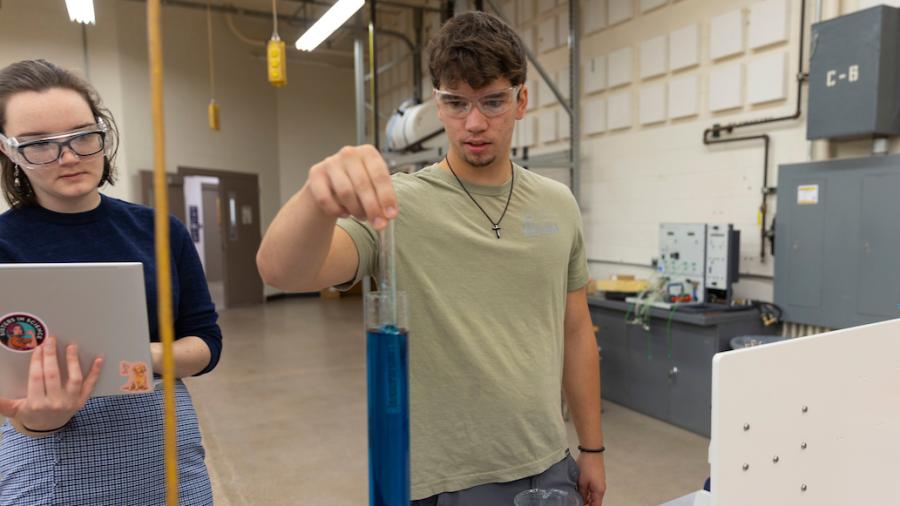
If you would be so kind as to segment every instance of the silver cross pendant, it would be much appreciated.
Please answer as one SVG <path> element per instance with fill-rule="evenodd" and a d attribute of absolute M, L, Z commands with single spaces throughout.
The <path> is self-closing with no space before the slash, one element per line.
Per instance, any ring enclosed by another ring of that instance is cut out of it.
<path fill-rule="evenodd" d="M 495 232 L 498 239 L 500 239 L 500 233 L 501 227 L 498 225 L 500 224 L 493 224 L 492 228 Z"/>

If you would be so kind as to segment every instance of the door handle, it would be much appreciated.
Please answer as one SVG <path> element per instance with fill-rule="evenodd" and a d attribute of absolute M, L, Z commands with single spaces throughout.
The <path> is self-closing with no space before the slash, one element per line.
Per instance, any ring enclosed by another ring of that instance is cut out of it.
<path fill-rule="evenodd" d="M 670 382 L 674 383 L 678 374 L 679 370 L 678 370 L 677 366 L 673 366 L 669 371 L 668 374 L 668 378 Z"/>

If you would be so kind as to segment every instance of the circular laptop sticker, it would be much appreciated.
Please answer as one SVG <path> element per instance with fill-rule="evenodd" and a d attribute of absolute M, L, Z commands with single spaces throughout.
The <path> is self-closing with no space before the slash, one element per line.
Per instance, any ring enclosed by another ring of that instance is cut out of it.
<path fill-rule="evenodd" d="M 36 317 L 32 315 L 24 313 L 16 313 L 3 316 L 0 320 L 0 342 L 5 347 L 13 351 L 26 352 L 33 350 L 43 342 L 47 334 L 45 324 Z"/>

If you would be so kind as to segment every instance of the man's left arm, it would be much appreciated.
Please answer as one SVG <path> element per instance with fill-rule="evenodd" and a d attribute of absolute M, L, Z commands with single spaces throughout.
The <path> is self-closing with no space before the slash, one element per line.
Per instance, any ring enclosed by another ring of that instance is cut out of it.
<path fill-rule="evenodd" d="M 587 448 L 600 449 L 603 445 L 600 406 L 600 376 L 598 352 L 587 302 L 586 287 L 567 293 L 565 316 L 565 338 L 563 384 L 565 395 L 581 446 Z M 601 506 L 606 487 L 605 466 L 603 453 L 594 453 L 582 452 L 578 458 L 578 465 L 580 470 L 579 489 L 585 500 L 585 506 Z"/>

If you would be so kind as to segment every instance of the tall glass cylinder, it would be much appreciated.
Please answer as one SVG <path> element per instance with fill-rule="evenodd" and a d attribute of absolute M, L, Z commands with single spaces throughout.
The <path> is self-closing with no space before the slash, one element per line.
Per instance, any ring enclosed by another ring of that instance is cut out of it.
<path fill-rule="evenodd" d="M 369 443 L 369 488 L 370 506 L 408 506 L 410 502 L 409 411 L 408 388 L 408 355 L 407 300 L 404 292 L 370 292 L 365 295 L 365 309 L 367 340 L 368 439 Z"/>

